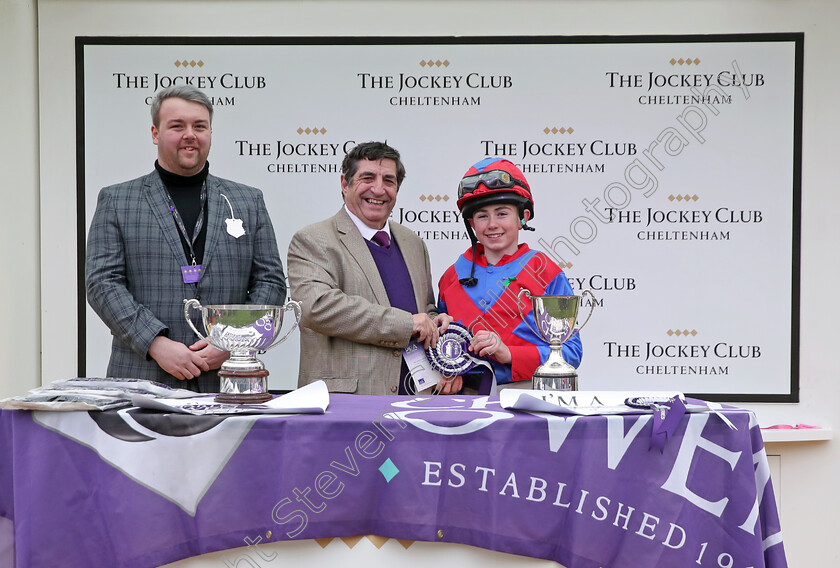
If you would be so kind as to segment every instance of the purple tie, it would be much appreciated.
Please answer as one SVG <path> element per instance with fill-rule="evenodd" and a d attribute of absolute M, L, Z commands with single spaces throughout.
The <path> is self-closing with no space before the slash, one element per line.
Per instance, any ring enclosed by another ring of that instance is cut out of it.
<path fill-rule="evenodd" d="M 383 231 L 377 231 L 372 238 L 372 241 L 381 247 L 389 248 L 390 244 L 390 240 L 387 232 Z"/>

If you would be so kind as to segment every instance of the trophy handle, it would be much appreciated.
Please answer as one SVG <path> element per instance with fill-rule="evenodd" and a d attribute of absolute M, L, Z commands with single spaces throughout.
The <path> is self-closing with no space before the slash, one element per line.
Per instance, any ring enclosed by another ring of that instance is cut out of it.
<path fill-rule="evenodd" d="M 548 341 L 538 329 L 536 330 L 531 326 L 522 310 L 522 306 L 521 297 L 524 293 L 530 301 L 531 297 L 531 294 L 529 290 L 525 288 L 521 288 L 517 296 L 517 306 L 520 316 L 522 320 L 526 325 L 537 337 L 541 338 L 546 341 Z M 535 321 L 536 324 L 536 318 Z"/>
<path fill-rule="evenodd" d="M 192 321 L 190 317 L 189 311 L 191 307 L 200 310 L 202 307 L 198 299 L 184 299 L 184 312 L 185 318 L 188 324 L 193 330 L 199 338 L 203 340 L 209 344 L 212 344 L 209 339 L 202 334 L 195 326 Z"/>
<path fill-rule="evenodd" d="M 295 323 L 279 340 L 275 340 L 272 344 L 260 352 L 262 353 L 284 342 L 293 331 L 298 327 L 301 317 L 301 305 L 298 301 L 290 300 L 283 306 L 283 311 L 286 311 L 290 309 L 294 311 L 296 319 Z"/>
<path fill-rule="evenodd" d="M 521 297 L 524 293 L 530 301 L 531 295 L 528 289 L 522 287 L 517 295 L 517 305 L 520 316 L 524 321 L 525 317 L 522 311 L 521 304 L 522 306 Z"/>
<path fill-rule="evenodd" d="M 586 325 L 590 318 L 594 310 L 596 302 L 596 299 L 593 293 L 588 289 L 581 291 L 581 297 L 590 296 L 591 302 L 590 311 L 583 323 L 577 327 L 569 337 L 571 339 L 580 332 L 581 329 Z"/>

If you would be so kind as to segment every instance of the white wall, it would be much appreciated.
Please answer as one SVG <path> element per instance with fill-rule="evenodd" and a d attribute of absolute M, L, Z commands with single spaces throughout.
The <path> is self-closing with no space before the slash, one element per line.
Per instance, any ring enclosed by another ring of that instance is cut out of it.
<path fill-rule="evenodd" d="M 40 384 L 41 365 L 40 241 L 39 193 L 38 108 L 37 15 L 34 1 L 0 0 L 0 89 L 2 96 L 0 107 L 0 124 L 4 125 L 5 134 L 0 137 L 0 169 L 3 179 L 0 189 L 1 212 L 0 228 L 0 303 L 4 321 L 0 326 L 0 360 L 4 361 L 4 371 L 0 373 L 0 398 L 22 393 Z"/>
<path fill-rule="evenodd" d="M 835 347 L 840 341 L 838 297 L 834 289 L 839 273 L 836 249 L 840 234 L 834 211 L 840 210 L 835 133 L 840 131 L 840 114 L 834 101 L 840 89 L 837 63 L 840 4 L 827 0 L 760 0 L 724 1 L 614 0 L 584 1 L 375 0 L 243 1 L 232 3 L 216 1 L 42 0 L 36 4 L 19 0 L 0 0 L 0 53 L 4 135 L 0 144 L 4 176 L 1 254 L 4 326 L 0 327 L 0 348 L 6 370 L 0 377 L 0 397 L 23 392 L 40 382 L 75 375 L 76 288 L 74 35 L 318 35 L 502 35 L 683 34 L 805 31 L 801 310 L 801 403 L 788 405 L 751 405 L 762 424 L 805 423 L 840 428 Z M 834 544 L 839 523 L 835 512 L 840 506 L 840 442 L 771 444 L 767 453 L 781 454 L 780 473 L 774 481 L 782 490 L 782 521 L 790 566 L 837 566 L 840 554 Z M 726 295 L 726 277 L 709 266 L 709 283 Z M 114 144 L 122 133 L 114 131 Z"/>

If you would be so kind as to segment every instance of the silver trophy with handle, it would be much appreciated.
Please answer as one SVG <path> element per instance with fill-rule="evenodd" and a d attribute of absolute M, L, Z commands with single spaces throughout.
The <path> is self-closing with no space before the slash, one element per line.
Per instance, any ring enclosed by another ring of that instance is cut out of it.
<path fill-rule="evenodd" d="M 531 302 L 537 329 L 532 331 L 549 344 L 550 352 L 548 359 L 534 371 L 531 387 L 535 390 L 548 390 L 571 391 L 578 390 L 578 376 L 575 368 L 564 359 L 562 353 L 562 345 L 580 331 L 590 319 L 596 303 L 595 298 L 590 290 L 584 290 L 580 296 L 572 295 L 531 295 L 530 291 L 523 287 L 517 296 L 517 303 L 520 315 L 529 326 L 522 309 L 522 299 L 523 293 Z M 591 307 L 586 319 L 580 326 L 576 327 L 579 306 L 582 298 L 587 296 L 591 299 Z"/>
<path fill-rule="evenodd" d="M 286 340 L 298 326 L 301 315 L 300 303 L 290 300 L 284 306 L 236 304 L 202 306 L 197 299 L 184 300 L 184 313 L 186 320 L 197 336 L 218 349 L 230 352 L 230 358 L 223 363 L 218 373 L 220 378 L 220 389 L 216 401 L 225 403 L 244 404 L 262 403 L 273 398 L 268 391 L 268 373 L 263 362 L 256 357 L 257 353 L 262 353 Z M 280 336 L 284 312 L 289 310 L 295 311 L 295 323 L 284 335 Z M 190 316 L 191 307 L 200 311 L 206 335 L 199 331 L 193 323 Z"/>

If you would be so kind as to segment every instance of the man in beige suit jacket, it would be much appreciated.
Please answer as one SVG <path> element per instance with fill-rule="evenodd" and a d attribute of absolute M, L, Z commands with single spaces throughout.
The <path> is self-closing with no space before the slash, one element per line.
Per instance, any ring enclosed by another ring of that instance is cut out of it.
<path fill-rule="evenodd" d="M 383 143 L 371 142 L 358 145 L 348 153 L 342 164 L 341 186 L 345 205 L 333 217 L 306 227 L 294 234 L 288 250 L 288 271 L 292 297 L 302 303 L 299 387 L 323 379 L 330 391 L 363 394 L 395 394 L 405 392 L 405 370 L 402 353 L 414 337 L 425 347 L 436 345 L 439 332 L 445 330 L 451 319 L 447 314 L 437 314 L 428 253 L 422 240 L 410 230 L 389 220 L 405 171 L 397 151 Z M 388 234 L 383 244 L 376 244 L 381 238 L 377 233 Z M 442 387 L 442 392 L 450 391 L 449 384 Z"/>

